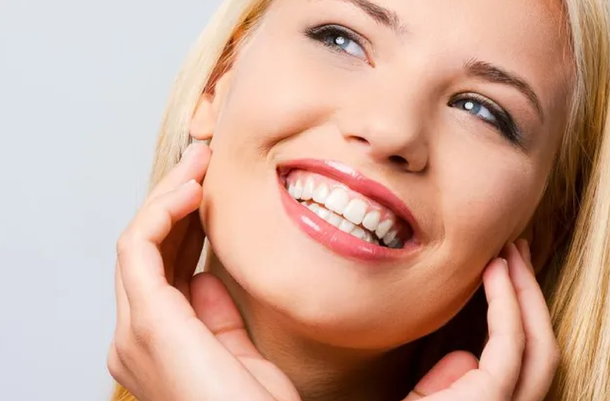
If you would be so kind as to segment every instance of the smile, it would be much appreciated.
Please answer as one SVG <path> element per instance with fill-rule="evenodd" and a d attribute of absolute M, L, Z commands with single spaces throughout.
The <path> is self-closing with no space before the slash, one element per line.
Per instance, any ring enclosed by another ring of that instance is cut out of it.
<path fill-rule="evenodd" d="M 344 255 L 361 259 L 375 259 L 396 256 L 400 253 L 412 250 L 416 244 L 414 227 L 416 223 L 406 205 L 381 184 L 368 179 L 349 167 L 333 161 L 301 160 L 283 164 L 278 170 L 281 187 L 282 201 L 289 215 L 306 233 L 327 247 Z"/>

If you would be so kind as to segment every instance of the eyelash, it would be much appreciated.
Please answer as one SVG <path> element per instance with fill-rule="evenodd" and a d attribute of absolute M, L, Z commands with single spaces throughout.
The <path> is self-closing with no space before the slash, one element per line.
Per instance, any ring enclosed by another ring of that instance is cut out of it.
<path fill-rule="evenodd" d="M 353 57 L 359 58 L 359 57 L 347 52 L 333 41 L 328 39 L 333 38 L 342 37 L 357 44 L 363 50 L 363 60 L 370 65 L 370 61 L 367 54 L 364 43 L 366 40 L 360 35 L 350 29 L 340 25 L 334 24 L 326 25 L 309 28 L 306 31 L 306 36 L 337 52 Z"/>
<path fill-rule="evenodd" d="M 455 107 L 456 103 L 466 101 L 471 101 L 479 104 L 488 109 L 496 121 L 491 121 L 485 118 L 474 116 L 485 123 L 490 125 L 500 132 L 503 136 L 513 144 L 518 146 L 522 145 L 522 136 L 512 117 L 503 109 L 495 103 L 480 95 L 473 93 L 461 94 L 455 97 L 449 102 L 448 106 Z M 363 44 L 366 40 L 350 29 L 340 25 L 334 24 L 325 25 L 309 28 L 305 31 L 306 36 L 339 53 L 354 57 L 360 58 L 347 52 L 333 40 L 328 40 L 332 38 L 342 37 L 355 43 L 362 48 L 366 63 L 371 64 Z"/>
<path fill-rule="evenodd" d="M 469 102 L 477 103 L 489 110 L 496 121 L 491 121 L 484 118 L 475 116 L 475 117 L 497 129 L 503 136 L 513 144 L 521 146 L 522 142 L 522 136 L 512 117 L 503 109 L 495 103 L 480 95 L 473 93 L 466 94 L 461 94 L 453 98 L 448 105 L 453 108 L 459 102 Z"/>

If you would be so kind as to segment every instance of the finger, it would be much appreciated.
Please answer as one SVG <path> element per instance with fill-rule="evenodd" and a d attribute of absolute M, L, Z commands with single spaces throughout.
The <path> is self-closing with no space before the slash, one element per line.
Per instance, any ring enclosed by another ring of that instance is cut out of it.
<path fill-rule="evenodd" d="M 436 393 L 426 399 L 426 401 L 461 401 L 501 399 L 512 399 L 512 393 L 519 377 L 522 355 L 524 347 L 524 338 L 518 302 L 509 275 L 507 261 L 503 259 L 495 259 L 487 267 L 483 276 L 484 287 L 488 303 L 488 315 L 489 339 L 484 349 L 477 369 L 469 371 L 452 384 L 450 388 Z"/>
<path fill-rule="evenodd" d="M 253 344 L 246 331 L 243 320 L 236 306 L 222 282 L 214 276 L 208 273 L 200 273 L 193 278 L 191 285 L 192 306 L 197 316 L 216 337 L 219 342 L 232 354 L 237 357 L 263 358 Z"/>
<path fill-rule="evenodd" d="M 159 251 L 162 257 L 166 280 L 170 285 L 175 286 L 175 274 L 177 267 L 176 263 L 180 253 L 180 249 L 188 231 L 189 225 L 188 215 L 187 217 L 177 222 L 172 228 L 170 232 L 160 246 Z"/>
<path fill-rule="evenodd" d="M 129 302 L 123 285 L 122 278 L 121 267 L 119 262 L 117 260 L 115 271 L 115 287 L 116 309 L 116 321 L 117 319 L 116 331 L 118 332 L 127 327 L 128 327 L 130 320 L 130 313 Z"/>
<path fill-rule="evenodd" d="M 543 399 L 550 387 L 557 365 L 559 357 L 558 349 L 547 304 L 540 288 L 536 280 L 529 256 L 529 247 L 525 241 L 520 241 L 515 245 L 508 246 L 506 251 L 509 262 L 509 269 L 520 307 L 525 337 L 525 348 L 520 378 L 514 394 L 514 401 L 530 401 Z"/>
<path fill-rule="evenodd" d="M 521 256 L 522 261 L 525 263 L 526 267 L 530 270 L 535 274 L 535 270 L 532 264 L 531 257 L 531 253 L 529 245 L 526 239 L 518 239 L 514 244 L 519 252 Z"/>
<path fill-rule="evenodd" d="M 226 288 L 219 279 L 208 273 L 200 273 L 194 277 L 191 283 L 191 289 L 192 305 L 198 318 L 215 338 L 217 344 L 255 379 L 256 383 L 265 388 L 266 398 L 270 394 L 275 395 L 273 399 L 284 400 L 299 400 L 298 394 L 291 383 L 279 369 L 260 354 L 249 337 L 238 310 Z M 228 395 L 224 395 L 216 399 L 236 399 Z M 211 368 L 218 371 L 218 362 Z M 212 349 L 214 345 L 210 344 L 207 348 Z"/>
<path fill-rule="evenodd" d="M 194 142 L 189 145 L 183 154 L 181 159 L 157 184 L 150 192 L 146 202 L 173 190 L 192 179 L 196 180 L 200 184 L 205 174 L 211 153 L 211 151 L 206 144 L 199 142 Z"/>
<path fill-rule="evenodd" d="M 209 162 L 210 150 L 205 144 L 199 143 L 192 143 L 186 150 L 181 160 L 157 185 L 152 191 L 146 200 L 145 205 L 151 202 L 161 195 L 173 190 L 191 179 L 201 182 L 204 174 L 207 170 L 207 166 Z M 189 225 L 189 221 L 179 221 L 175 225 L 163 243 L 160 249 L 165 269 L 166 278 L 169 284 L 175 285 L 175 279 L 176 259 L 179 253 L 183 239 L 188 229 Z"/>
<path fill-rule="evenodd" d="M 469 353 L 464 351 L 455 351 L 445 356 L 421 379 L 414 389 L 403 401 L 415 401 L 433 394 L 437 392 L 448 388 L 456 381 L 469 371 L 478 368 L 478 359 Z"/>
<path fill-rule="evenodd" d="M 495 259 L 485 271 L 483 279 L 488 303 L 489 340 L 483 351 L 479 365 L 479 369 L 487 373 L 502 394 L 506 396 L 512 394 L 520 373 L 525 340 L 521 320 L 521 315 L 518 300 L 509 275 L 507 261 L 503 259 Z"/>
<path fill-rule="evenodd" d="M 174 286 L 190 301 L 191 300 L 190 291 L 190 284 L 201 256 L 205 236 L 203 230 L 198 212 L 194 212 L 186 219 L 188 223 L 188 227 L 175 264 Z"/>
<path fill-rule="evenodd" d="M 152 299 L 151 294 L 160 293 L 168 283 L 165 274 L 163 262 L 159 249 L 160 245 L 169 233 L 176 222 L 180 220 L 198 208 L 202 197 L 202 187 L 193 179 L 175 190 L 160 196 L 152 202 L 143 207 L 130 226 L 122 235 L 117 245 L 117 249 L 124 287 L 132 310 Z"/>
<path fill-rule="evenodd" d="M 113 340 L 110 346 L 106 361 L 108 371 L 112 377 L 116 382 L 124 387 L 129 388 L 133 388 L 134 380 L 128 369 L 126 369 Z"/>

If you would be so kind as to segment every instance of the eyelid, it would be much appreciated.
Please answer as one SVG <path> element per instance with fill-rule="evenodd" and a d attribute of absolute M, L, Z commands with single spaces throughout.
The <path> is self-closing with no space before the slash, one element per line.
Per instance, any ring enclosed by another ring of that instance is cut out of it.
<path fill-rule="evenodd" d="M 483 104 L 484 106 L 492 108 L 494 112 L 495 111 L 504 114 L 508 117 L 508 113 L 499 104 L 492 100 L 484 96 L 477 93 L 469 92 L 461 93 L 452 98 L 450 102 L 451 103 L 461 100 L 473 99 Z"/>
<path fill-rule="evenodd" d="M 370 41 L 366 37 L 354 30 L 343 25 L 335 23 L 327 23 L 325 24 L 319 24 L 313 27 L 307 28 L 305 32 L 306 36 L 317 40 L 316 37 L 331 30 L 340 32 L 350 40 L 352 40 L 362 47 L 366 57 L 365 62 L 374 67 L 374 63 L 370 55 L 370 48 L 372 45 Z"/>
<path fill-rule="evenodd" d="M 510 114 L 501 106 L 496 102 L 481 94 L 470 92 L 465 92 L 452 97 L 448 105 L 451 106 L 457 102 L 470 99 L 480 103 L 491 111 L 497 121 L 497 125 L 485 119 L 479 118 L 482 121 L 492 126 L 496 129 L 500 131 L 502 135 L 506 137 L 515 145 L 523 149 L 523 135 L 521 130 Z"/>
<path fill-rule="evenodd" d="M 449 103 L 452 104 L 459 101 L 466 100 L 474 100 L 482 104 L 482 105 L 490 110 L 496 119 L 506 120 L 511 123 L 515 124 L 507 111 L 502 107 L 494 101 L 486 97 L 476 93 L 462 93 L 452 98 Z"/>

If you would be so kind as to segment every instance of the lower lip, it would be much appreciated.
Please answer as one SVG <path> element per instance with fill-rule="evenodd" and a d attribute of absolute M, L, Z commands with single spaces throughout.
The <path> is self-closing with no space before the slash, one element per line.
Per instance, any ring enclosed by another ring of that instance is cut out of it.
<path fill-rule="evenodd" d="M 327 222 L 292 198 L 284 186 L 283 182 L 279 180 L 281 200 L 288 215 L 297 226 L 312 238 L 327 248 L 345 257 L 367 261 L 393 260 L 402 257 L 414 251 L 417 246 L 411 241 L 407 242 L 403 248 L 399 249 L 388 248 L 366 242 L 342 231 Z"/>

